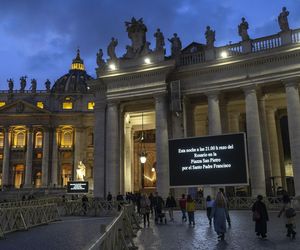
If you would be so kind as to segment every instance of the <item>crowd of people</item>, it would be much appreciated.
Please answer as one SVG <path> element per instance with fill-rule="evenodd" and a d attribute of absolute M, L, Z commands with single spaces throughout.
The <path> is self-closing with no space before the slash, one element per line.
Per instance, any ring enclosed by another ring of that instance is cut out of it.
<path fill-rule="evenodd" d="M 174 216 L 173 211 L 178 207 L 181 209 L 182 217 L 182 223 L 188 222 L 190 226 L 195 227 L 195 220 L 196 200 L 189 194 L 182 194 L 181 198 L 178 201 L 178 206 L 177 205 L 177 201 L 171 193 L 170 193 L 165 201 L 157 192 L 153 195 L 151 192 L 149 195 L 137 193 L 126 193 L 125 199 L 120 193 L 116 198 L 119 201 L 133 202 L 136 206 L 137 212 L 143 217 L 144 227 L 150 226 L 150 215 L 153 215 L 155 223 L 167 222 L 167 216 L 166 212 L 168 212 L 169 220 L 174 222 Z M 206 213 L 209 226 L 213 226 L 219 240 L 221 241 L 225 239 L 227 227 L 231 227 L 231 220 L 229 212 L 229 203 L 223 188 L 220 188 L 214 199 L 209 194 L 206 198 Z M 256 200 L 252 206 L 253 218 L 252 218 L 255 223 L 255 231 L 257 236 L 263 239 L 267 239 L 267 223 L 269 220 L 268 212 L 262 196 L 258 195 Z M 286 236 L 294 240 L 296 235 L 295 226 L 295 219 L 296 213 L 291 200 L 287 193 L 284 193 L 282 199 L 283 204 L 278 216 L 279 217 L 284 216 L 284 225 L 287 230 Z M 108 202 L 112 200 L 110 192 L 107 197 Z"/>

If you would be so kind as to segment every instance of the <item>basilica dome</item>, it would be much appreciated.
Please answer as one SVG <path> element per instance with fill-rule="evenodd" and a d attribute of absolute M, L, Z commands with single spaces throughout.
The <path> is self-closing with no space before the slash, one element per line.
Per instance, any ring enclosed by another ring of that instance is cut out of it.
<path fill-rule="evenodd" d="M 68 73 L 64 75 L 57 80 L 55 82 L 51 90 L 51 92 L 58 93 L 62 93 L 87 92 L 88 88 L 87 87 L 87 81 L 93 79 L 91 76 L 86 73 L 84 63 L 82 59 L 80 57 L 80 52 L 78 48 L 76 57 L 72 62 L 71 67 Z"/>

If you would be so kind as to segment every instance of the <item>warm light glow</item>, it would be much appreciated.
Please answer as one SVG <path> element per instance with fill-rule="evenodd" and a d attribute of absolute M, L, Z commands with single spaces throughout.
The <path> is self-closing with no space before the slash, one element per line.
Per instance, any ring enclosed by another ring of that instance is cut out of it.
<path fill-rule="evenodd" d="M 93 110 L 95 105 L 95 102 L 88 102 L 88 110 Z"/>
<path fill-rule="evenodd" d="M 145 155 L 143 153 L 140 157 L 140 161 L 143 165 L 145 163 L 147 159 Z"/>
<path fill-rule="evenodd" d="M 155 172 L 155 168 L 153 166 L 151 170 L 153 172 Z"/>
<path fill-rule="evenodd" d="M 220 55 L 222 59 L 223 58 L 227 58 L 228 57 L 228 53 L 226 51 L 222 51 Z"/>
<path fill-rule="evenodd" d="M 0 101 L 0 107 L 2 107 L 6 105 L 6 103 L 2 101 Z"/>
<path fill-rule="evenodd" d="M 37 107 L 43 109 L 44 107 L 44 103 L 42 102 L 37 102 L 36 105 Z"/>
<path fill-rule="evenodd" d="M 4 133 L 0 133 L 0 148 L 3 148 L 4 146 Z"/>
<path fill-rule="evenodd" d="M 85 70 L 84 64 L 80 63 L 72 63 L 71 68 L 73 70 Z"/>
<path fill-rule="evenodd" d="M 35 148 L 41 148 L 42 146 L 43 136 L 42 131 L 41 133 L 40 131 L 36 133 L 35 136 Z"/>
<path fill-rule="evenodd" d="M 153 177 L 151 178 L 145 175 L 143 176 L 148 180 L 152 182 L 155 180 L 155 177 Z"/>
<path fill-rule="evenodd" d="M 150 58 L 145 58 L 144 61 L 146 64 L 150 64 L 151 62 Z"/>
<path fill-rule="evenodd" d="M 63 109 L 70 110 L 73 108 L 73 103 L 71 102 L 63 102 Z"/>
<path fill-rule="evenodd" d="M 109 68 L 112 70 L 116 70 L 116 65 L 112 63 L 110 65 L 109 63 Z"/>

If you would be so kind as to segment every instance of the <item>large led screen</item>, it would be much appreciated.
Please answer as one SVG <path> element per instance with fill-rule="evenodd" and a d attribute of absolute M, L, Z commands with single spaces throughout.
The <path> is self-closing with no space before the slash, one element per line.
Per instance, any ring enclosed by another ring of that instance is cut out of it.
<path fill-rule="evenodd" d="M 169 159 L 170 181 L 170 186 L 188 186 L 211 185 L 239 185 L 248 184 L 247 155 L 245 137 L 245 133 L 238 133 L 236 134 L 229 134 L 214 136 L 199 137 L 169 140 Z"/>

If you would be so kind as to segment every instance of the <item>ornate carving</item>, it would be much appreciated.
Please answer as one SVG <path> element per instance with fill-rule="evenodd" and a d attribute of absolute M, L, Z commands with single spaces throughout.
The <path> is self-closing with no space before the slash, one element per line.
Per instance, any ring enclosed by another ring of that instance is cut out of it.
<path fill-rule="evenodd" d="M 24 111 L 24 107 L 25 109 L 24 103 L 20 102 L 18 104 L 17 102 L 16 108 L 16 112 L 19 113 L 23 113 Z"/>

